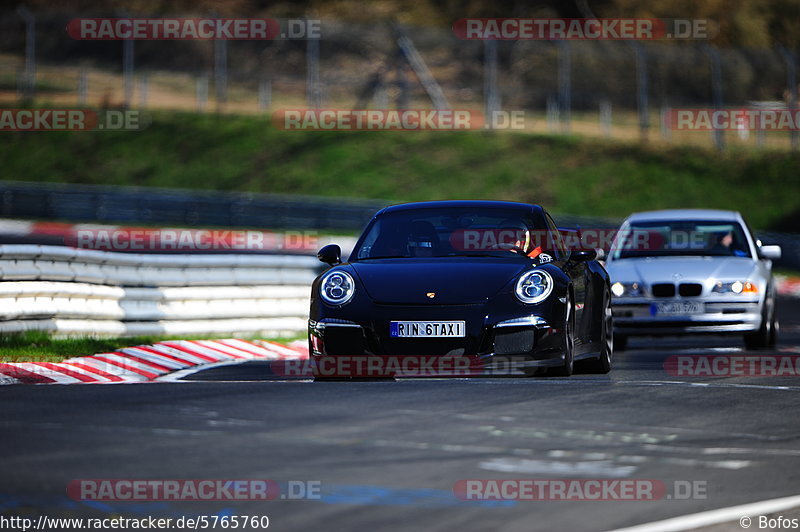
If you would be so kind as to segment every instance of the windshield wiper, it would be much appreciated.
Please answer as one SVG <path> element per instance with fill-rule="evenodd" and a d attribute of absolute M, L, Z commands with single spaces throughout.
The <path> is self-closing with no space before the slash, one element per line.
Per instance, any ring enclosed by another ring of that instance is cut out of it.
<path fill-rule="evenodd" d="M 501 254 L 491 253 L 449 253 L 444 256 L 453 257 L 486 257 L 505 258 L 514 255 L 510 255 L 505 253 Z"/>

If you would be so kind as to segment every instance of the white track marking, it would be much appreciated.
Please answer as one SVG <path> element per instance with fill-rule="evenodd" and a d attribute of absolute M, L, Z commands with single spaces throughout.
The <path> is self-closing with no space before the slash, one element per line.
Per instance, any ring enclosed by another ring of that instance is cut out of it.
<path fill-rule="evenodd" d="M 634 526 L 615 530 L 612 532 L 677 532 L 729 522 L 737 521 L 746 515 L 752 519 L 760 515 L 765 515 L 800 506 L 800 495 L 768 500 L 702 512 Z M 744 530 L 737 522 L 734 528 Z M 759 529 L 756 525 L 753 529 Z"/>
<path fill-rule="evenodd" d="M 637 466 L 623 466 L 615 465 L 611 460 L 599 461 L 575 462 L 561 462 L 546 460 L 538 460 L 511 458 L 497 458 L 486 461 L 480 462 L 479 467 L 487 470 L 514 473 L 547 474 L 567 476 L 590 477 L 602 477 L 613 478 L 630 476 L 637 470 Z"/>
<path fill-rule="evenodd" d="M 181 381 L 186 377 L 203 371 L 220 367 L 233 366 L 245 363 L 252 362 L 253 360 L 236 359 L 238 360 L 232 360 L 216 362 L 188 368 L 157 377 L 153 382 L 184 382 L 189 383 L 192 381 Z"/>

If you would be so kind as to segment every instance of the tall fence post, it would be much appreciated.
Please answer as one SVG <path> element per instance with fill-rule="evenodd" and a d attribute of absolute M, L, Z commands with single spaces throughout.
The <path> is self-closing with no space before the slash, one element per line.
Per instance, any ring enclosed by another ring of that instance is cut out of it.
<path fill-rule="evenodd" d="M 30 101 L 34 98 L 35 90 L 36 69 L 35 56 L 35 44 L 36 40 L 35 17 L 31 11 L 24 6 L 19 6 L 17 12 L 25 24 L 25 65 L 21 87 L 22 98 L 26 101 Z"/>
<path fill-rule="evenodd" d="M 125 108 L 130 108 L 133 102 L 134 82 L 134 40 L 129 38 L 123 41 L 123 56 L 122 60 L 123 88 L 123 104 Z M 122 17 L 128 17 L 129 13 L 123 12 Z"/>
<path fill-rule="evenodd" d="M 631 42 L 635 53 L 637 93 L 637 98 L 638 117 L 640 133 L 640 140 L 647 143 L 650 123 L 649 116 L 648 89 L 647 57 L 643 46 L 637 42 Z"/>
<path fill-rule="evenodd" d="M 723 103 L 723 91 L 721 69 L 721 60 L 719 51 L 711 46 L 707 46 L 706 49 L 710 57 L 711 83 L 713 103 L 715 110 L 721 110 Z M 721 151 L 725 149 L 724 131 L 719 128 L 714 128 L 713 133 L 714 143 L 717 150 Z"/>
<path fill-rule="evenodd" d="M 671 141 L 671 129 L 669 123 L 669 119 L 671 108 L 668 104 L 662 104 L 660 111 L 660 126 L 661 136 L 663 140 L 667 141 Z"/>
<path fill-rule="evenodd" d="M 149 80 L 147 74 L 142 75 L 139 81 L 139 107 L 144 109 L 147 105 L 149 94 Z"/>
<path fill-rule="evenodd" d="M 259 83 L 258 90 L 258 100 L 259 110 L 263 112 L 269 109 L 271 105 L 272 91 L 272 87 L 271 80 L 267 78 L 262 78 Z"/>
<path fill-rule="evenodd" d="M 797 107 L 797 79 L 796 56 L 781 46 L 778 46 L 778 51 L 783 57 L 786 64 L 788 92 L 788 100 L 787 105 L 793 116 Z M 790 129 L 790 141 L 792 151 L 797 151 L 798 147 L 798 130 L 797 127 Z"/>
<path fill-rule="evenodd" d="M 209 93 L 209 79 L 207 75 L 202 75 L 197 79 L 196 86 L 196 107 L 198 112 L 203 112 L 205 109 L 207 104 Z"/>
<path fill-rule="evenodd" d="M 408 78 L 405 66 L 402 62 L 398 61 L 396 67 L 396 85 L 398 89 L 396 100 L 396 108 L 401 109 L 408 109 L 410 105 L 409 86 Z"/>
<path fill-rule="evenodd" d="M 559 93 L 559 113 L 563 132 L 570 133 L 571 122 L 571 53 L 569 41 L 558 41 L 558 71 Z"/>
<path fill-rule="evenodd" d="M 78 96 L 78 105 L 86 105 L 88 97 L 88 75 L 86 69 L 82 69 L 79 71 L 78 78 L 77 92 Z"/>
<path fill-rule="evenodd" d="M 601 101 L 599 106 L 600 122 L 601 129 L 603 136 L 607 137 L 611 137 L 612 119 L 612 106 L 611 102 L 607 100 Z"/>
<path fill-rule="evenodd" d="M 217 112 L 223 112 L 227 101 L 227 39 L 218 39 L 214 41 L 215 62 L 214 63 L 214 81 L 215 97 Z"/>
<path fill-rule="evenodd" d="M 500 102 L 497 87 L 497 65 L 498 61 L 497 50 L 497 41 L 492 39 L 484 40 L 484 87 L 485 123 L 489 128 L 493 127 L 496 112 L 500 111 Z"/>
<path fill-rule="evenodd" d="M 552 96 L 548 96 L 546 103 L 546 113 L 548 129 L 549 133 L 557 133 L 559 130 L 559 123 L 560 119 L 559 114 L 559 106 L 556 98 Z"/>
<path fill-rule="evenodd" d="M 321 97 L 319 71 L 319 37 L 307 37 L 306 55 L 307 71 L 306 94 L 307 106 L 310 108 L 321 108 Z"/>

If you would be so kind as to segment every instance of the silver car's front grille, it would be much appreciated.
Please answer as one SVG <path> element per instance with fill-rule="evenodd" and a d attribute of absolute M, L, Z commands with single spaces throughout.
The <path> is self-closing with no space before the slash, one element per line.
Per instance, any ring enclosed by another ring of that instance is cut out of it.
<path fill-rule="evenodd" d="M 670 298 L 676 296 L 676 285 L 672 283 L 654 283 L 651 288 L 653 296 L 660 298 Z M 677 293 L 682 297 L 696 297 L 701 296 L 703 287 L 702 284 L 696 283 L 681 283 L 677 288 Z"/>
<path fill-rule="evenodd" d="M 656 283 L 651 286 L 652 293 L 654 297 L 675 297 L 675 285 L 671 283 Z"/>
<path fill-rule="evenodd" d="M 679 287 L 679 292 L 680 296 L 685 297 L 697 297 L 701 295 L 702 291 L 702 285 L 698 283 L 682 283 Z"/>

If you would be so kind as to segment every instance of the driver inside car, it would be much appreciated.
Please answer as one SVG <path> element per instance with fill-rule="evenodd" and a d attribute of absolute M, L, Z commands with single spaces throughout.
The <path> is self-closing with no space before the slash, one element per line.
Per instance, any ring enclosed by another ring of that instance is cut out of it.
<path fill-rule="evenodd" d="M 513 227 L 506 227 L 499 232 L 500 236 L 509 234 L 514 235 L 512 240 L 500 243 L 506 243 L 509 250 L 518 254 L 523 254 L 531 258 L 537 258 L 542 252 L 541 246 L 536 246 L 531 249 L 531 237 L 529 229 L 523 225 Z"/>
<path fill-rule="evenodd" d="M 430 222 L 424 221 L 415 221 L 412 225 L 412 229 L 408 237 L 407 246 L 407 252 L 410 257 L 434 257 L 438 244 L 438 236 L 434 227 Z"/>

